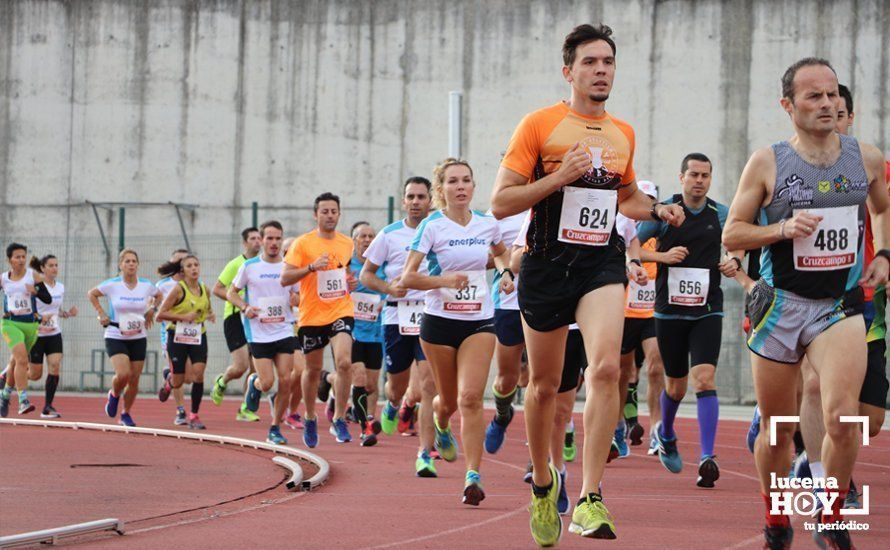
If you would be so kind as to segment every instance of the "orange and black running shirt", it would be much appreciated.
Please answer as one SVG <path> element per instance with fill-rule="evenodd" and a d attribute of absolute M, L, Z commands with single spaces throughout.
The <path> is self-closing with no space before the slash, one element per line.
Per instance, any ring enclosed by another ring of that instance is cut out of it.
<path fill-rule="evenodd" d="M 520 122 L 509 143 L 502 165 L 528 179 L 530 184 L 558 170 L 565 154 L 577 143 L 591 154 L 591 167 L 587 172 L 568 186 L 587 189 L 618 190 L 634 181 L 633 159 L 635 144 L 634 131 L 630 125 L 606 113 L 600 117 L 588 117 L 575 112 L 562 101 L 554 105 L 530 113 Z M 613 227 L 607 246 L 592 246 L 559 241 L 559 230 L 564 191 L 559 189 L 532 207 L 532 218 L 527 236 L 527 251 L 530 256 L 537 256 L 569 266 L 594 266 L 618 252 L 624 254 L 624 245 Z"/>
<path fill-rule="evenodd" d="M 326 239 L 319 236 L 317 231 L 313 230 L 297 238 L 286 253 L 284 260 L 287 264 L 299 268 L 303 268 L 314 262 L 325 253 L 329 255 L 328 264 L 324 269 L 309 273 L 300 280 L 300 307 L 299 323 L 301 327 L 314 327 L 328 325 L 341 318 L 353 317 L 354 306 L 348 287 L 347 279 L 348 267 L 353 254 L 353 241 L 345 235 L 336 232 L 334 239 Z"/>
<path fill-rule="evenodd" d="M 647 273 L 649 282 L 646 286 L 642 286 L 630 283 L 626 290 L 626 300 L 625 317 L 630 318 L 645 319 L 654 317 L 655 287 L 655 283 L 657 275 L 657 262 L 643 262 L 642 264 Z M 641 245 L 642 249 L 652 252 L 657 251 L 657 240 L 653 237 Z M 631 296 L 630 292 L 637 293 Z"/>

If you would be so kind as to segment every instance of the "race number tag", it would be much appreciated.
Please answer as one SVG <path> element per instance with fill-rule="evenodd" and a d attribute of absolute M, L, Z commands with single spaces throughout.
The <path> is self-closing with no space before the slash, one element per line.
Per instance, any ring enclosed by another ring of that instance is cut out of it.
<path fill-rule="evenodd" d="M 143 330 L 145 320 L 143 315 L 131 313 L 121 315 L 119 322 L 119 330 L 122 336 L 135 336 L 140 334 Z"/>
<path fill-rule="evenodd" d="M 815 208 L 792 211 L 796 214 L 802 211 L 823 217 L 815 232 L 808 237 L 797 238 L 793 240 L 793 246 L 795 269 L 802 271 L 828 271 L 849 268 L 855 264 L 857 257 L 858 229 L 858 205 L 845 206 L 847 207 Z"/>
<path fill-rule="evenodd" d="M 47 315 L 42 317 L 38 330 L 39 334 L 51 334 L 55 332 L 59 329 L 59 320 L 57 315 L 53 314 L 51 315 Z"/>
<path fill-rule="evenodd" d="M 21 293 L 23 294 L 14 294 L 9 297 L 8 305 L 9 307 L 9 313 L 13 315 L 25 315 L 33 313 L 31 298 L 29 294 Z"/>
<path fill-rule="evenodd" d="M 563 190 L 562 210 L 560 218 L 558 240 L 565 243 L 580 244 L 590 246 L 606 246 L 610 239 L 615 221 L 617 206 L 617 191 L 613 190 L 589 189 L 570 186 L 565 186 Z"/>
<path fill-rule="evenodd" d="M 645 285 L 640 285 L 630 278 L 628 286 L 626 309 L 644 311 L 653 310 L 655 305 L 655 281 L 649 278 Z"/>
<path fill-rule="evenodd" d="M 348 294 L 348 289 L 346 275 L 344 267 L 338 269 L 317 271 L 317 292 L 320 299 L 324 301 L 332 301 L 343 297 Z"/>
<path fill-rule="evenodd" d="M 202 337 L 201 336 L 201 324 L 197 323 L 188 323 L 180 321 L 176 323 L 174 342 L 179 344 L 194 345 L 200 345 Z"/>
<path fill-rule="evenodd" d="M 485 297 L 487 296 L 487 284 L 485 276 L 485 271 L 467 271 L 465 272 L 459 272 L 467 276 L 468 282 L 467 287 L 462 289 L 444 288 L 440 288 L 439 291 L 442 297 L 444 310 L 457 313 L 473 313 L 482 311 Z"/>
<path fill-rule="evenodd" d="M 710 271 L 704 268 L 670 267 L 668 273 L 669 304 L 673 305 L 694 307 L 705 305 L 708 295 L 710 279 Z"/>
<path fill-rule="evenodd" d="M 420 335 L 420 327 L 423 315 L 424 301 L 416 300 L 412 301 L 400 301 L 397 308 L 398 314 L 398 319 L 399 331 L 401 335 Z"/>
<path fill-rule="evenodd" d="M 290 306 L 287 297 L 276 296 L 274 297 L 263 297 L 258 300 L 258 306 L 261 310 L 258 316 L 260 323 L 280 323 L 285 321 L 285 313 Z"/>
<path fill-rule="evenodd" d="M 380 295 L 375 294 L 354 292 L 352 296 L 354 304 L 354 318 L 357 320 L 376 322 L 382 305 Z"/>

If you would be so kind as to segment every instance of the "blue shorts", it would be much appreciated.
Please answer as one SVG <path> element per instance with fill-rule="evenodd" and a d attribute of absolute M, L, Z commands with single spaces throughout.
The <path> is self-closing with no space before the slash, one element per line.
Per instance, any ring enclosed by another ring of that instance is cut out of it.
<path fill-rule="evenodd" d="M 510 347 L 525 343 L 521 320 L 521 315 L 519 310 L 496 309 L 494 318 L 495 324 L 495 331 L 498 342 L 502 345 Z"/>
<path fill-rule="evenodd" d="M 397 324 L 384 325 L 384 355 L 386 371 L 391 374 L 399 374 L 409 369 L 413 361 L 425 361 L 426 358 L 421 347 L 419 335 L 401 335 Z"/>

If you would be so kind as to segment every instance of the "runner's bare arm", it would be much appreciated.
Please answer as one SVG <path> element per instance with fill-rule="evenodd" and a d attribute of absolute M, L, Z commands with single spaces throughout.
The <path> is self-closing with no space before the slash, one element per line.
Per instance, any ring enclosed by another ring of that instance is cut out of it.
<path fill-rule="evenodd" d="M 105 295 L 97 288 L 93 288 L 88 293 L 88 299 L 97 313 L 98 319 L 103 326 L 107 326 L 109 318 L 98 299 Z"/>
<path fill-rule="evenodd" d="M 157 313 L 156 320 L 161 321 L 176 321 L 191 322 L 197 317 L 197 312 L 193 312 L 184 315 L 180 314 L 175 314 L 170 311 L 182 298 L 183 292 L 181 287 L 178 285 L 173 287 L 161 304 Z"/>
<path fill-rule="evenodd" d="M 511 270 L 515 273 L 519 273 L 521 267 L 521 263 L 522 257 L 524 253 L 524 247 L 513 245 L 511 252 L 510 264 Z"/>
<path fill-rule="evenodd" d="M 322 269 L 327 266 L 329 259 L 329 254 L 324 254 L 307 266 L 301 267 L 295 266 L 290 264 L 286 261 L 282 262 L 282 273 L 279 281 L 282 287 L 294 285 L 312 272 Z"/>
<path fill-rule="evenodd" d="M 784 235 L 779 223 L 763 226 L 752 224 L 759 209 L 765 204 L 768 195 L 767 186 L 769 175 L 775 173 L 775 162 L 773 153 L 768 147 L 754 152 L 742 172 L 736 194 L 730 206 L 722 237 L 723 246 L 728 250 L 748 250 L 766 246 L 790 237 L 788 223 L 784 223 Z"/>
<path fill-rule="evenodd" d="M 468 282 L 467 276 L 462 274 L 450 274 L 434 276 L 430 275 L 425 275 L 418 272 L 421 261 L 425 258 L 425 254 L 412 250 L 409 253 L 400 282 L 401 286 L 411 289 L 420 290 L 428 290 L 440 288 L 464 288 Z"/>
<path fill-rule="evenodd" d="M 491 200 L 491 212 L 498 220 L 527 210 L 560 188 L 580 178 L 590 166 L 590 156 L 576 143 L 564 156 L 559 169 L 530 185 L 529 178 L 503 166 L 499 167 Z"/>
<path fill-rule="evenodd" d="M 634 220 L 647 221 L 652 220 L 651 214 L 653 206 L 657 202 L 637 188 L 636 180 L 620 188 L 618 192 L 618 204 L 619 212 L 626 217 Z M 658 203 L 655 207 L 659 219 L 675 227 L 681 225 L 685 219 L 685 215 L 681 206 L 676 204 L 665 205 Z"/>
<path fill-rule="evenodd" d="M 890 189 L 885 179 L 886 167 L 883 153 L 874 146 L 866 144 L 860 144 L 863 159 L 869 178 L 868 208 L 872 219 L 872 225 L 876 251 L 884 249 L 890 240 Z M 864 272 L 860 282 L 863 286 L 874 287 L 887 283 L 890 260 L 882 256 L 876 256 Z"/>
<path fill-rule="evenodd" d="M 393 288 L 393 286 L 376 275 L 380 267 L 369 260 L 365 260 L 365 262 L 360 273 L 359 280 L 368 289 L 395 297 L 402 297 L 407 293 L 402 289 Z"/>
<path fill-rule="evenodd" d="M 217 280 L 212 290 L 212 294 L 216 297 L 224 301 L 227 301 L 226 294 L 227 296 L 227 291 L 226 286 L 222 284 L 219 280 Z"/>

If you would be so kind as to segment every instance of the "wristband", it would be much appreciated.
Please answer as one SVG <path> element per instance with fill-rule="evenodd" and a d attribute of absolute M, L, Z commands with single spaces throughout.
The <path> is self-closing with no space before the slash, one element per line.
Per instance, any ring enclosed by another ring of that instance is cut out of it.
<path fill-rule="evenodd" d="M 662 204 L 658 202 L 657 202 L 652 205 L 650 212 L 650 215 L 653 220 L 657 221 L 661 221 L 661 219 L 658 215 L 657 212 L 657 208 L 658 206 L 662 206 Z"/>
<path fill-rule="evenodd" d="M 634 264 L 640 267 L 642 267 L 642 262 L 638 259 L 635 258 L 628 260 L 627 264 Z"/>
<path fill-rule="evenodd" d="M 881 249 L 875 253 L 875 258 L 879 257 L 883 257 L 885 259 L 889 262 L 890 262 L 890 249 Z"/>
<path fill-rule="evenodd" d="M 511 278 L 511 280 L 515 280 L 515 275 L 510 268 L 504 268 L 500 273 L 502 277 L 507 274 L 509 274 Z"/>
<path fill-rule="evenodd" d="M 738 270 L 742 270 L 742 264 L 741 260 L 737 257 L 733 256 L 730 256 L 731 259 L 735 261 Z"/>
<path fill-rule="evenodd" d="M 313 264 L 309 264 L 308 267 L 309 273 L 314 272 L 316 271 L 314 266 Z"/>
<path fill-rule="evenodd" d="M 780 236 L 783 240 L 787 239 L 784 229 L 785 225 L 788 220 L 787 218 L 779 221 L 778 223 L 780 231 Z"/>

